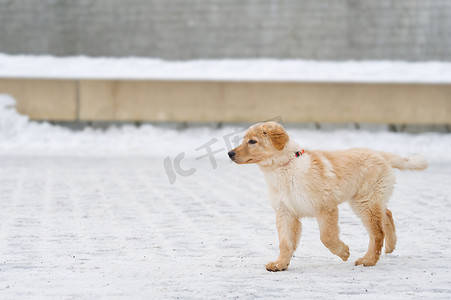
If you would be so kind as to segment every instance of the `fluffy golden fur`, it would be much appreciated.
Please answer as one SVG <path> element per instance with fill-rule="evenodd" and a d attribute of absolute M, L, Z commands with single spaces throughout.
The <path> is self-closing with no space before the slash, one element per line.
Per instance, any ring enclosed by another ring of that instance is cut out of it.
<path fill-rule="evenodd" d="M 367 253 L 356 261 L 355 265 L 373 266 L 378 262 L 385 239 L 385 252 L 390 253 L 395 249 L 396 243 L 395 227 L 391 211 L 386 206 L 395 182 L 393 168 L 404 170 L 421 170 L 427 167 L 425 159 L 420 156 L 405 158 L 392 154 L 365 149 L 353 149 L 341 151 L 307 151 L 298 158 L 294 152 L 301 151 L 299 145 L 291 140 L 282 125 L 275 122 L 255 124 L 249 128 L 241 145 L 229 152 L 229 157 L 238 164 L 256 163 L 262 170 L 269 189 L 269 198 L 276 215 L 280 254 L 276 261 L 268 263 L 265 268 L 270 271 L 281 271 L 287 269 L 291 258 L 298 244 L 301 233 L 301 217 L 316 217 L 320 231 L 320 239 L 331 252 L 346 261 L 350 255 L 348 246 L 339 239 L 338 214 L 338 204 L 348 201 L 353 210 L 362 220 L 370 236 L 370 240 Z"/>

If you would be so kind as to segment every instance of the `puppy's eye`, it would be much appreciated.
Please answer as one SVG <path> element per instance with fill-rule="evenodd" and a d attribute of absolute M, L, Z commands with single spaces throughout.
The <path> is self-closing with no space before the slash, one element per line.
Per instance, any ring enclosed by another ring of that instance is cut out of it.
<path fill-rule="evenodd" d="M 247 142 L 250 144 L 255 144 L 258 142 L 256 140 L 252 140 L 252 139 Z"/>

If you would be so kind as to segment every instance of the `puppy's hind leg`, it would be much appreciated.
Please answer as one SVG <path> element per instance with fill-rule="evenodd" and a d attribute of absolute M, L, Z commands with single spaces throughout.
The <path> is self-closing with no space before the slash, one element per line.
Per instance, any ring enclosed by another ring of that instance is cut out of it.
<path fill-rule="evenodd" d="M 338 210 L 337 206 L 332 208 L 322 208 L 317 217 L 317 221 L 319 226 L 320 232 L 320 237 L 323 244 L 334 254 L 340 257 L 344 262 L 350 257 L 349 247 L 345 244 L 339 239 L 338 214 Z"/>
<path fill-rule="evenodd" d="M 383 227 L 385 234 L 385 252 L 387 253 L 391 253 L 394 251 L 396 244 L 397 239 L 395 229 L 395 227 L 392 214 L 390 210 L 386 208 L 385 213 Z"/>
<path fill-rule="evenodd" d="M 275 262 L 271 262 L 265 265 L 268 271 L 282 271 L 287 269 L 290 262 L 292 256 L 297 247 L 301 233 L 302 225 L 298 218 L 297 218 L 287 211 L 286 208 L 282 207 L 276 213 L 276 219 L 277 227 L 279 238 L 279 246 L 280 252 L 279 256 Z"/>
<path fill-rule="evenodd" d="M 358 214 L 361 218 L 368 232 L 370 237 L 369 246 L 366 254 L 355 262 L 355 265 L 374 266 L 379 259 L 384 240 L 383 220 L 385 212 L 377 201 L 368 201 L 361 199 L 358 206 L 354 208 Z"/>

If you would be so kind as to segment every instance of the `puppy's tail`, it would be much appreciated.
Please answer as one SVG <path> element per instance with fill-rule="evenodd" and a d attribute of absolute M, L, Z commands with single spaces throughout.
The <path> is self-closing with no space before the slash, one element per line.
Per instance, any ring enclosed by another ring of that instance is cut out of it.
<path fill-rule="evenodd" d="M 407 158 L 401 157 L 397 155 L 389 153 L 382 153 L 383 156 L 390 165 L 394 168 L 396 168 L 402 170 L 423 170 L 427 168 L 428 164 L 426 160 L 423 156 L 419 155 L 412 156 Z"/>

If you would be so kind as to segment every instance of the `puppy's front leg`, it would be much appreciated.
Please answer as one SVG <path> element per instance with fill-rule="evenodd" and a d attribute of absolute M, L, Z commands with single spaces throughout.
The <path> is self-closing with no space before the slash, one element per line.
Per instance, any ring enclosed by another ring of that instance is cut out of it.
<path fill-rule="evenodd" d="M 302 227 L 300 221 L 290 213 L 289 213 L 285 207 L 281 207 L 276 213 L 276 221 L 279 238 L 279 245 L 280 253 L 278 258 L 275 262 L 271 262 L 265 265 L 268 271 L 281 271 L 286 270 L 290 262 L 292 256 L 297 247 L 299 240 L 301 232 Z"/>

